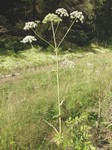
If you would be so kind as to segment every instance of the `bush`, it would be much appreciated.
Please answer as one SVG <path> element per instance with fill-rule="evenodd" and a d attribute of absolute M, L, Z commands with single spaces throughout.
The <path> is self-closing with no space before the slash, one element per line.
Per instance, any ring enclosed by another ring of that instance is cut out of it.
<path fill-rule="evenodd" d="M 21 39 L 21 37 L 15 36 L 6 35 L 1 37 L 0 38 L 0 46 L 3 50 L 4 51 L 10 50 L 14 52 L 19 52 L 17 51 L 23 50 L 27 48 L 29 48 L 29 46 L 24 44 L 20 43 Z"/>

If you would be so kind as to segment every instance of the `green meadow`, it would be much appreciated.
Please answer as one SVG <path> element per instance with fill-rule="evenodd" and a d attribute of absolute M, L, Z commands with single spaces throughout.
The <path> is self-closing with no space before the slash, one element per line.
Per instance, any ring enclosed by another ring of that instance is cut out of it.
<path fill-rule="evenodd" d="M 60 92 L 60 96 L 62 101 L 63 101 L 61 118 L 62 116 L 62 125 L 63 141 L 61 145 L 57 145 L 55 139 L 54 141 L 55 133 L 51 125 L 58 129 L 57 102 L 56 72 L 55 55 L 51 53 L 45 53 L 39 52 L 35 50 L 31 50 L 22 52 L 17 55 L 10 54 L 5 56 L 6 55 L 0 55 L 0 150 L 108 150 L 112 149 L 112 77 L 112 52 L 108 50 L 101 48 L 94 48 L 94 51 L 90 52 L 83 51 L 85 52 L 70 53 L 60 54 L 59 59 L 59 70 Z M 74 62 L 74 67 L 64 66 L 63 63 L 64 60 L 69 60 Z M 13 76 L 14 73 L 18 73 L 18 76 Z M 6 75 L 11 75 L 10 77 Z"/>

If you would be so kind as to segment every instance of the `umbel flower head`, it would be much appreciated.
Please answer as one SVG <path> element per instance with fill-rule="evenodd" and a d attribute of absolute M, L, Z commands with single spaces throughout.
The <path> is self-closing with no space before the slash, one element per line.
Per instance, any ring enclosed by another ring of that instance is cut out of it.
<path fill-rule="evenodd" d="M 83 12 L 76 11 L 72 11 L 74 12 L 70 13 L 70 17 L 71 19 L 75 19 L 77 23 L 79 20 L 82 24 L 83 23 L 84 17 L 82 13 Z"/>
<path fill-rule="evenodd" d="M 53 13 L 48 13 L 50 14 L 46 15 L 42 22 L 43 23 L 45 24 L 49 22 L 58 23 L 62 21 L 62 19 L 55 14 Z"/>
<path fill-rule="evenodd" d="M 25 43 L 29 43 L 27 42 L 32 43 L 33 41 L 37 41 L 37 40 L 34 36 L 29 35 L 27 36 L 20 42 Z"/>
<path fill-rule="evenodd" d="M 60 8 L 56 10 L 56 14 L 57 14 L 61 17 L 68 17 L 69 15 L 66 9 L 62 8 Z"/>
<path fill-rule="evenodd" d="M 28 22 L 26 22 L 25 25 L 26 26 L 22 29 L 26 30 L 29 30 L 37 27 L 37 23 L 36 23 L 32 21 Z"/>

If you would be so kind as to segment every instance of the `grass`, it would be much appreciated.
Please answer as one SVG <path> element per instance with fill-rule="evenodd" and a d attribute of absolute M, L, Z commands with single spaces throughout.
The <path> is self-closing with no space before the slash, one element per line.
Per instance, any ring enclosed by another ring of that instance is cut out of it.
<path fill-rule="evenodd" d="M 0 150 L 59 150 L 68 149 L 63 147 L 59 147 L 51 141 L 54 136 L 54 130 L 43 120 L 46 120 L 50 123 L 57 127 L 57 107 L 56 84 L 56 74 L 55 69 L 51 69 L 52 64 L 55 60 L 51 54 L 45 55 L 42 53 L 35 55 L 30 52 L 26 54 L 26 52 L 22 52 L 20 58 L 14 58 L 15 63 L 13 61 L 13 65 L 24 58 L 27 63 L 32 62 L 32 67 L 36 62 L 36 57 L 38 63 L 42 57 L 42 64 L 46 64 L 46 61 L 51 63 L 49 67 L 49 65 L 43 69 L 34 73 L 25 73 L 21 79 L 17 79 L 13 83 L 11 79 L 9 82 L 1 82 L 0 85 Z M 68 138 L 67 135 L 68 128 L 65 122 L 71 117 L 73 121 L 76 117 L 80 117 L 87 114 L 87 120 L 85 124 L 91 127 L 91 137 L 90 139 L 95 147 L 99 148 L 103 147 L 103 150 L 106 150 L 107 147 L 111 149 L 112 144 L 111 143 L 112 128 L 111 124 L 112 104 L 111 100 L 112 94 L 112 85 L 111 81 L 112 73 L 112 52 L 107 52 L 105 53 L 96 53 L 72 54 L 67 54 L 60 57 L 60 61 L 67 57 L 75 63 L 75 67 L 71 69 L 60 68 L 60 81 L 61 99 L 65 100 L 62 106 L 62 120 L 63 132 L 65 139 Z M 106 138 L 108 144 L 101 144 Z M 97 121 L 99 124 L 99 129 L 96 125 Z M 98 118 L 99 112 L 100 110 L 101 116 Z M 77 135 L 73 132 L 73 137 Z M 13 68 L 15 66 L 8 64 Z M 4 62 L 6 58 L 3 56 Z M 75 146 L 71 149 L 75 150 Z M 78 128 L 76 125 L 75 130 Z M 4 63 L 1 65 L 5 66 Z M 97 128 L 99 131 L 97 133 Z M 79 147 L 81 144 L 79 142 Z M 55 64 L 52 65 L 55 67 Z M 100 119 L 99 123 L 98 119 Z"/>
<path fill-rule="evenodd" d="M 8 74 L 11 74 L 15 72 L 20 72 L 27 69 L 31 68 L 35 68 L 40 66 L 52 64 L 56 62 L 56 58 L 55 54 L 51 53 L 43 52 L 41 52 L 41 48 L 35 48 L 33 49 L 26 50 L 16 53 L 18 54 L 10 52 L 12 51 L 7 51 L 6 55 L 5 53 L 0 55 L 0 76 Z M 89 48 L 78 48 L 78 52 L 76 49 L 75 53 L 70 53 L 67 51 L 65 51 L 65 55 L 63 55 L 63 52 L 59 57 L 59 61 L 66 59 L 64 58 L 69 58 L 71 59 L 75 57 L 80 57 L 78 58 L 85 56 L 83 55 L 87 55 L 92 52 L 92 54 L 95 53 L 104 53 L 110 51 L 110 49 L 103 48 L 103 47 L 92 44 Z M 69 50 L 72 51 L 74 50 Z"/>
<path fill-rule="evenodd" d="M 37 66 L 37 67 L 41 65 L 41 66 L 46 64 L 53 63 L 55 60 L 55 56 L 47 53 L 45 56 L 45 53 L 39 52 L 37 51 L 39 50 L 33 49 L 29 49 L 31 50 L 27 50 L 19 53 L 20 54 L 5 55 L 1 55 L 0 58 L 0 70 L 1 74 L 6 74 L 11 73 L 15 71 L 20 71 L 24 69 L 35 67 Z"/>

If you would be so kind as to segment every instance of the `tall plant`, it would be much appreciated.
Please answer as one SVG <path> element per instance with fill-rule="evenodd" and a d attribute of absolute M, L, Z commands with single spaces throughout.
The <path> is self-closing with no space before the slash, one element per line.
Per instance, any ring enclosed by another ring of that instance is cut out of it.
<path fill-rule="evenodd" d="M 50 13 L 47 15 L 45 17 L 42 22 L 44 24 L 50 24 L 52 32 L 53 43 L 52 44 L 48 41 L 42 37 L 36 32 L 35 28 L 37 28 L 40 21 L 35 21 L 27 22 L 25 25 L 24 30 L 30 30 L 30 29 L 34 32 L 36 36 L 42 40 L 53 48 L 56 56 L 56 70 L 57 88 L 57 97 L 58 119 L 58 129 L 53 125 L 45 120 L 55 131 L 58 136 L 59 137 L 55 140 L 59 143 L 61 142 L 59 142 L 62 137 L 62 128 L 61 107 L 64 101 L 63 102 L 60 98 L 60 89 L 59 72 L 59 54 L 58 50 L 65 38 L 71 29 L 74 24 L 74 23 L 79 22 L 83 23 L 84 19 L 82 12 L 76 11 L 74 11 L 69 14 L 66 9 L 62 8 L 58 8 L 55 13 Z M 60 24 L 63 20 L 63 18 L 67 18 L 69 17 L 71 23 L 70 24 L 70 25 L 60 41 L 58 43 L 57 40 L 57 31 L 60 25 Z M 38 40 L 33 36 L 29 35 L 25 37 L 21 42 L 25 43 L 29 42 L 31 45 L 32 47 L 32 42 Z"/>

